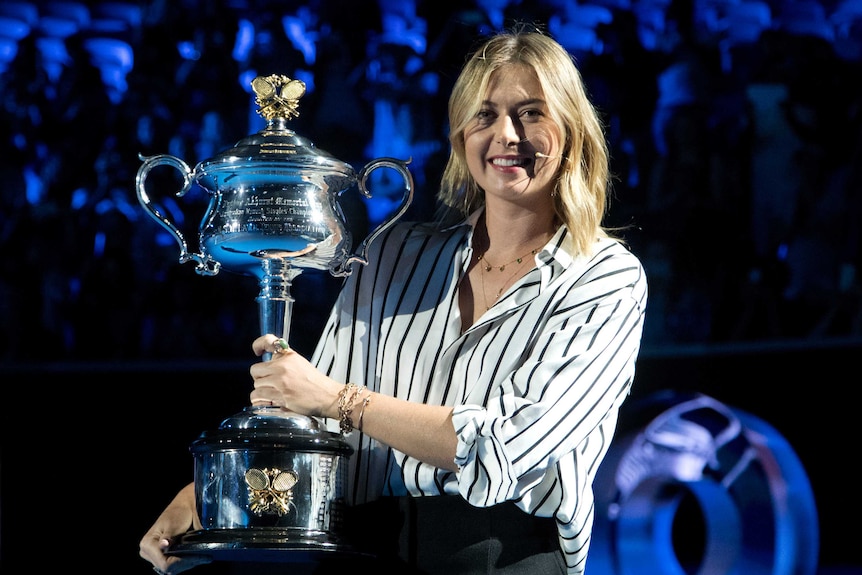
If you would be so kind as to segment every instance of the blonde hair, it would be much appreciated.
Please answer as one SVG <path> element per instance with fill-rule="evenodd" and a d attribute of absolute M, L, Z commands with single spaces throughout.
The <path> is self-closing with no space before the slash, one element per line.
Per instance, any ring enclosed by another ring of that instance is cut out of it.
<path fill-rule="evenodd" d="M 492 35 L 469 56 L 451 92 L 448 106 L 450 151 L 437 197 L 441 205 L 441 219 L 445 220 L 454 216 L 465 217 L 484 204 L 484 193 L 470 174 L 466 161 L 464 133 L 479 111 L 492 74 L 498 69 L 509 64 L 527 65 L 534 70 L 543 89 L 551 117 L 562 129 L 562 160 L 554 192 L 556 216 L 567 226 L 572 235 L 577 254 L 588 254 L 597 238 L 610 236 L 601 223 L 606 211 L 610 182 L 609 154 L 603 126 L 598 113 L 589 99 L 581 76 L 571 55 L 556 41 L 539 30 L 520 26 Z"/>

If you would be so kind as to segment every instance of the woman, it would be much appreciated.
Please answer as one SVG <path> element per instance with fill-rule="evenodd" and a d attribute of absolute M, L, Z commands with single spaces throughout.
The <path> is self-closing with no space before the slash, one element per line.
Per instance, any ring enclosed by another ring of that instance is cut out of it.
<path fill-rule="evenodd" d="M 641 262 L 601 226 L 609 187 L 609 159 L 602 127 L 571 57 L 559 44 L 539 31 L 512 30 L 491 37 L 467 60 L 449 100 L 450 154 L 439 193 L 442 212 L 436 224 L 399 223 L 372 242 L 367 267 L 358 267 L 346 281 L 310 362 L 270 334 L 253 342 L 255 354 L 273 353 L 272 360 L 252 365 L 252 403 L 288 406 L 294 412 L 324 418 L 331 429 L 343 431 L 357 450 L 351 458 L 349 501 L 360 541 L 375 544 L 378 573 L 583 573 L 593 520 L 592 482 L 611 442 L 620 406 L 629 393 L 640 343 L 647 288 Z M 162 554 L 171 538 L 197 526 L 191 484 L 176 497 L 141 541 L 140 554 L 158 569 L 179 572 L 195 562 Z"/>

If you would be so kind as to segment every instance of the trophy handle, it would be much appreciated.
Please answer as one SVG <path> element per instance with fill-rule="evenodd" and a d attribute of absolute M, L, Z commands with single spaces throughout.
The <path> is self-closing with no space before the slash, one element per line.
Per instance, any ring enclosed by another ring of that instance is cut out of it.
<path fill-rule="evenodd" d="M 196 271 L 199 275 L 210 276 L 218 274 L 220 263 L 213 260 L 209 254 L 197 253 L 189 253 L 187 243 L 183 234 L 171 220 L 161 214 L 153 205 L 146 191 L 145 185 L 147 177 L 151 169 L 157 166 L 164 165 L 172 166 L 180 172 L 183 178 L 183 187 L 174 195 L 180 199 L 191 188 L 193 181 L 192 169 L 182 160 L 169 154 L 164 154 L 146 157 L 139 153 L 139 158 L 143 163 L 138 170 L 136 178 L 137 197 L 140 203 L 151 217 L 166 229 L 176 240 L 180 249 L 179 261 L 181 264 L 190 261 L 196 262 Z M 211 212 L 213 205 L 212 200 L 209 207 Z"/>
<path fill-rule="evenodd" d="M 394 169 L 400 173 L 404 180 L 405 188 L 400 206 L 395 210 L 364 239 L 354 254 L 333 267 L 330 271 L 333 276 L 345 276 L 351 273 L 349 265 L 355 262 L 367 265 L 368 261 L 367 257 L 368 247 L 373 240 L 397 221 L 407 210 L 412 202 L 414 185 L 413 177 L 407 167 L 412 158 L 405 161 L 389 157 L 383 157 L 371 161 L 362 168 L 358 175 L 358 186 L 363 195 L 370 199 L 372 195 L 368 189 L 366 182 L 371 173 L 376 169 L 386 167 Z"/>

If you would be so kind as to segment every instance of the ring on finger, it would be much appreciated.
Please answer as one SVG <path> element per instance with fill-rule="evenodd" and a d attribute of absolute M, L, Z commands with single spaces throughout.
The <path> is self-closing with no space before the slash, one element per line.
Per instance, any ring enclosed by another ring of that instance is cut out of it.
<path fill-rule="evenodd" d="M 274 352 L 272 352 L 277 354 L 284 353 L 290 350 L 290 347 L 287 341 L 283 338 L 278 338 L 273 342 Z"/>

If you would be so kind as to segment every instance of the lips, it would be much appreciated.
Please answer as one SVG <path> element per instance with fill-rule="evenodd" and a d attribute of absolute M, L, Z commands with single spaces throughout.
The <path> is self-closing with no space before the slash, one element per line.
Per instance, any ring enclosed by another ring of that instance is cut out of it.
<path fill-rule="evenodd" d="M 519 157 L 517 158 L 494 158 L 490 160 L 491 164 L 498 167 L 527 167 L 532 165 L 534 159 L 527 157 Z"/>

